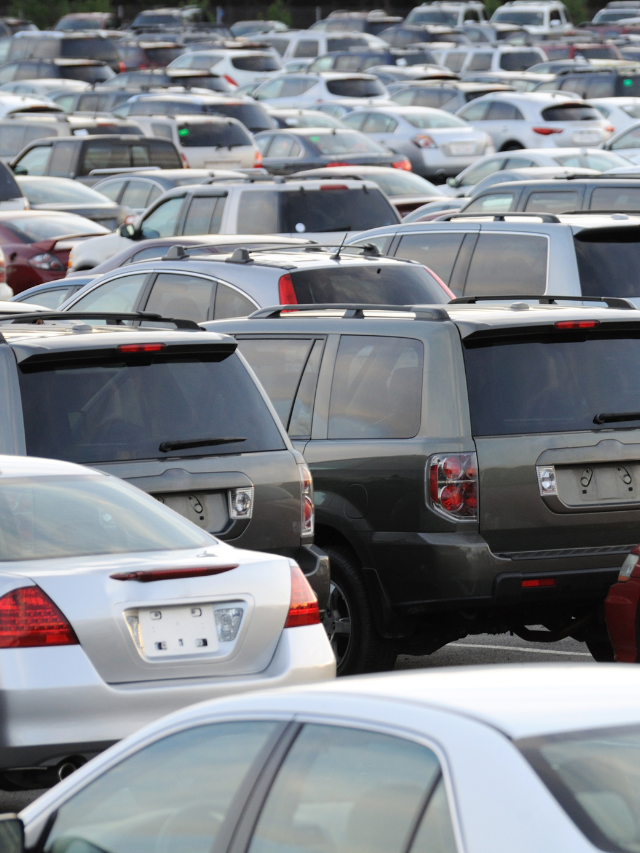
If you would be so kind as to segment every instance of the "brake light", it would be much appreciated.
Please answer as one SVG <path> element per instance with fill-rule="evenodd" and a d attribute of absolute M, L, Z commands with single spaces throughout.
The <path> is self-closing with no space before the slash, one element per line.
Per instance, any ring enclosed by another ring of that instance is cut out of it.
<path fill-rule="evenodd" d="M 301 535 L 313 535 L 314 531 L 314 508 L 313 483 L 311 473 L 307 465 L 303 463 L 298 465 L 298 467 L 301 483 L 301 494 L 302 504 L 301 511 L 302 515 L 301 522 Z"/>
<path fill-rule="evenodd" d="M 600 320 L 580 320 L 578 321 L 559 321 L 554 324 L 555 328 L 562 330 L 589 329 L 595 328 L 600 325 Z"/>
<path fill-rule="evenodd" d="M 166 348 L 166 344 L 162 343 L 145 343 L 141 344 L 125 344 L 116 346 L 118 351 L 124 353 L 141 353 L 158 352 Z"/>
<path fill-rule="evenodd" d="M 428 487 L 429 501 L 433 509 L 453 520 L 463 519 L 468 520 L 477 519 L 478 493 L 478 478 L 476 453 L 463 453 L 432 456 L 428 463 Z"/>
<path fill-rule="evenodd" d="M 320 624 L 320 616 L 317 598 L 302 571 L 297 564 L 292 564 L 290 568 L 291 574 L 291 593 L 290 606 L 284 628 L 290 628 L 308 625 Z"/>
<path fill-rule="evenodd" d="M 79 642 L 72 628 L 62 613 L 46 594 L 36 585 L 15 590 L 0 598 L 0 648 L 20 648 L 46 646 L 75 645 Z"/>
<path fill-rule="evenodd" d="M 178 580 L 197 577 L 202 577 L 220 574 L 237 568 L 239 564 L 228 564 L 212 567 L 183 568 L 175 569 L 149 570 L 141 570 L 111 574 L 109 578 L 120 581 L 135 581 L 144 583 L 167 580 Z"/>
<path fill-rule="evenodd" d="M 118 64 L 119 72 L 122 73 L 126 71 L 126 66 L 125 64 L 121 59 Z"/>
<path fill-rule="evenodd" d="M 528 579 L 522 580 L 521 587 L 524 588 L 530 588 L 555 587 L 555 578 L 537 578 L 535 579 Z"/>
<path fill-rule="evenodd" d="M 254 168 L 258 168 L 262 166 L 263 161 L 263 157 L 260 151 L 261 150 L 256 150 L 254 154 L 254 161 L 253 166 Z"/>
<path fill-rule="evenodd" d="M 429 135 L 423 134 L 418 134 L 417 136 L 413 137 L 411 141 L 418 147 L 423 148 L 436 148 L 437 146 L 435 142 Z"/>
<path fill-rule="evenodd" d="M 298 302 L 291 276 L 286 274 L 281 276 L 278 283 L 279 297 L 279 304 L 284 305 L 293 305 L 298 304 Z"/>
<path fill-rule="evenodd" d="M 325 185 L 321 185 L 319 190 L 348 190 L 348 186 L 344 185 L 330 184 Z"/>
<path fill-rule="evenodd" d="M 607 132 L 611 133 L 615 132 L 615 127 L 612 125 L 608 125 L 603 129 Z"/>
<path fill-rule="evenodd" d="M 353 164 L 349 164 L 351 163 L 340 161 L 334 161 L 336 162 L 331 162 L 326 164 L 326 168 L 335 167 L 348 166 Z"/>
<path fill-rule="evenodd" d="M 408 158 L 403 158 L 392 163 L 393 168 L 399 169 L 407 171 L 411 171 L 411 164 Z"/>
<path fill-rule="evenodd" d="M 225 74 L 226 75 L 223 75 L 225 80 L 230 84 L 235 87 L 239 86 L 238 85 L 235 80 L 231 77 L 229 75 Z"/>
<path fill-rule="evenodd" d="M 5 258 L 4 252 L 0 248 L 0 283 L 6 282 Z"/>
<path fill-rule="evenodd" d="M 563 132 L 563 129 L 558 128 L 546 127 L 533 127 L 532 129 L 534 133 L 546 136 L 554 134 L 559 134 Z"/>

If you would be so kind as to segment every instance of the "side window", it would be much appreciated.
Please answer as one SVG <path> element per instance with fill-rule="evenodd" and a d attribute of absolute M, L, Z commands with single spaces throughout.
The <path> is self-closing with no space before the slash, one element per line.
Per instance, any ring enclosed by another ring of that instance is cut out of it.
<path fill-rule="evenodd" d="M 130 145 L 131 161 L 131 165 L 134 167 L 143 167 L 151 165 L 148 147 L 142 144 L 138 145 Z"/>
<path fill-rule="evenodd" d="M 32 175 L 41 176 L 46 173 L 47 166 L 51 153 L 51 145 L 37 146 L 27 152 L 16 164 L 14 171 L 16 175 Z"/>
<path fill-rule="evenodd" d="M 247 360 L 261 382 L 285 428 L 287 428 L 295 396 L 313 344 L 312 339 L 293 339 L 272 338 L 253 340 L 241 340 L 237 343 L 241 353 Z"/>
<path fill-rule="evenodd" d="M 147 181 L 141 180 L 130 180 L 122 197 L 121 204 L 133 209 L 143 209 L 147 207 L 151 188 L 152 185 Z"/>
<path fill-rule="evenodd" d="M 14 75 L 15 75 L 18 67 L 18 63 L 14 62 L 8 63 L 2 65 L 0 69 L 0 84 L 6 83 L 11 81 L 15 79 Z"/>
<path fill-rule="evenodd" d="M 527 168 L 532 167 L 536 165 L 532 160 L 522 157 L 510 157 L 507 161 L 504 167 L 506 169 L 514 169 Z"/>
<path fill-rule="evenodd" d="M 94 310 L 100 312 L 131 312 L 135 309 L 144 284 L 147 277 L 147 273 L 139 273 L 119 277 L 111 280 L 97 287 L 85 296 L 74 303 L 73 310 L 82 312 Z"/>
<path fill-rule="evenodd" d="M 505 158 L 496 158 L 484 162 L 465 171 L 460 183 L 461 187 L 476 185 L 480 180 L 505 168 Z"/>
<path fill-rule="evenodd" d="M 210 318 L 215 284 L 215 280 L 180 274 L 158 273 L 145 307 L 145 311 L 158 314 L 164 317 L 192 320 L 196 322 L 202 322 Z"/>
<path fill-rule="evenodd" d="M 283 135 L 276 135 L 273 139 L 267 155 L 270 158 L 285 158 L 289 156 L 293 145 L 294 140 L 291 137 Z"/>
<path fill-rule="evenodd" d="M 486 117 L 486 120 L 506 121 L 515 120 L 523 120 L 523 115 L 516 107 L 511 104 L 501 101 L 491 102 L 491 104 Z"/>
<path fill-rule="evenodd" d="M 147 207 L 151 205 L 160 198 L 163 194 L 164 190 L 156 185 L 153 185 L 146 203 Z"/>
<path fill-rule="evenodd" d="M 457 73 L 461 71 L 463 65 L 466 57 L 466 52 L 451 52 L 445 57 L 444 66 Z"/>
<path fill-rule="evenodd" d="M 403 236 L 394 254 L 397 257 L 417 261 L 432 270 L 447 284 L 450 280 L 452 271 L 465 233 L 435 232 L 430 233 L 426 231 Z"/>
<path fill-rule="evenodd" d="M 640 210 L 640 187 L 627 187 L 621 188 L 606 187 L 594 189 L 591 196 L 589 210 L 609 210 L 632 211 Z"/>
<path fill-rule="evenodd" d="M 162 123 L 152 122 L 151 127 L 153 135 L 157 137 L 165 138 L 171 140 L 173 139 L 171 126 Z"/>
<path fill-rule="evenodd" d="M 295 58 L 310 58 L 318 56 L 318 42 L 314 40 L 310 40 L 300 40 L 296 46 L 294 53 Z"/>
<path fill-rule="evenodd" d="M 214 319 L 222 319 L 247 316 L 257 310 L 257 305 L 237 290 L 222 283 L 218 283 L 215 302 Z"/>
<path fill-rule="evenodd" d="M 464 108 L 459 114 L 465 121 L 472 122 L 484 120 L 489 106 L 490 102 L 486 101 L 477 101 L 471 103 L 469 106 Z"/>
<path fill-rule="evenodd" d="M 242 232 L 249 234 L 271 234 L 280 232 L 278 205 L 278 192 L 259 189 L 258 191 L 243 191 L 240 196 L 237 218 L 238 223 L 242 223 Z"/>
<path fill-rule="evenodd" d="M 529 211 L 552 213 L 556 214 L 569 212 L 579 210 L 581 206 L 578 192 L 564 192 L 551 191 L 549 192 L 531 192 L 528 198 L 524 210 Z"/>
<path fill-rule="evenodd" d="M 62 288 L 50 289 L 28 298 L 21 299 L 20 303 L 32 303 L 53 310 L 57 309 L 72 293 L 72 289 L 67 286 Z"/>
<path fill-rule="evenodd" d="M 352 130 L 361 130 L 364 123 L 369 117 L 369 113 L 359 112 L 355 112 L 344 117 L 343 123 Z M 400 103 L 410 103 L 410 101 L 401 101 L 398 97 L 395 102 Z"/>
<path fill-rule="evenodd" d="M 355 242 L 351 245 L 362 246 L 373 244 L 382 255 L 387 254 L 388 249 L 392 239 L 392 235 L 381 235 L 368 238 L 365 240 Z"/>
<path fill-rule="evenodd" d="M 335 366 L 330 399 L 328 433 L 329 439 L 396 438 L 411 438 L 419 432 L 421 416 L 423 356 L 423 344 L 416 339 L 354 335 L 342 335 Z"/>
<path fill-rule="evenodd" d="M 172 236 L 176 234 L 180 212 L 184 201 L 184 196 L 173 197 L 162 203 L 152 211 L 149 215 L 144 218 L 141 227 L 142 236 L 146 239 L 151 238 Z"/>
<path fill-rule="evenodd" d="M 454 830 L 444 782 L 441 776 L 429 800 L 411 848 L 410 853 L 456 853 L 457 849 Z"/>
<path fill-rule="evenodd" d="M 609 74 L 590 74 L 586 83 L 586 98 L 602 98 L 613 97 L 615 93 L 615 84 L 613 75 Z"/>
<path fill-rule="evenodd" d="M 113 201 L 116 202 L 122 190 L 126 183 L 126 181 L 120 180 L 113 180 L 105 183 L 99 186 L 95 186 L 94 189 Z"/>
<path fill-rule="evenodd" d="M 301 145 L 296 141 L 294 140 L 291 150 L 288 157 L 298 157 L 302 156 L 303 152 Z"/>
<path fill-rule="evenodd" d="M 244 784 L 249 784 L 252 767 L 277 729 L 274 722 L 247 721 L 198 726 L 165 737 L 140 750 L 109 769 L 61 806 L 45 847 L 45 853 L 69 849 L 79 844 L 84 849 L 131 850 L 131 827 L 135 825 L 135 846 L 141 850 L 172 850 L 211 851 L 231 803 Z M 177 789 L 174 783 L 176 779 L 182 780 Z M 91 843 L 79 840 L 90 837 Z"/>
<path fill-rule="evenodd" d="M 589 75 L 580 75 L 582 76 L 575 75 L 566 78 L 560 81 L 559 86 L 556 83 L 556 88 L 576 94 L 581 98 L 584 98 L 586 93 L 586 82 L 585 78 Z"/>
<path fill-rule="evenodd" d="M 472 55 L 468 66 L 467 71 L 486 71 L 491 69 L 492 54 L 488 52 L 482 52 L 480 53 L 476 53 Z"/>
<path fill-rule="evenodd" d="M 269 145 L 273 138 L 273 135 L 270 134 L 258 136 L 255 140 L 258 147 L 263 156 L 266 156 L 267 150 Z"/>
<path fill-rule="evenodd" d="M 370 114 L 365 123 L 363 128 L 363 132 L 368 133 L 393 133 L 399 123 L 390 116 L 372 113 Z"/>
<path fill-rule="evenodd" d="M 74 155 L 76 150 L 76 146 L 74 142 L 68 142 L 64 141 L 52 146 L 52 152 L 47 172 L 48 175 L 55 177 L 69 177 L 73 175 L 73 168 L 75 159 Z"/>
<path fill-rule="evenodd" d="M 290 437 L 302 437 L 311 435 L 312 418 L 315 395 L 324 343 L 317 339 L 309 356 L 299 385 L 290 420 L 288 430 Z"/>
<path fill-rule="evenodd" d="M 510 233 L 481 233 L 478 240 L 467 277 L 464 295 L 542 295 L 546 291 L 548 242 L 545 236 Z"/>
<path fill-rule="evenodd" d="M 412 105 L 414 102 L 414 97 L 417 93 L 411 89 L 405 89 L 393 95 L 394 102 L 400 105 Z M 435 106 L 430 102 L 422 105 L 431 106 Z M 348 126 L 354 127 L 353 123 L 348 123 Z M 419 103 L 423 103 L 420 100 Z"/>
<path fill-rule="evenodd" d="M 274 850 L 290 850 L 299 853 L 318 853 L 322 851 L 350 851 L 354 853 L 402 853 L 410 840 L 412 831 L 440 775 L 438 760 L 430 749 L 400 738 L 351 728 L 307 724 L 301 731 L 286 758 L 270 791 L 250 844 L 249 853 L 267 853 Z M 342 768 L 336 775 L 335 766 Z"/>
<path fill-rule="evenodd" d="M 190 203 L 182 232 L 185 235 L 196 235 L 203 234 L 218 233 L 220 226 L 221 214 L 216 216 L 216 212 L 220 205 L 224 205 L 224 199 L 213 196 L 193 196 Z"/>
<path fill-rule="evenodd" d="M 508 192 L 502 193 L 493 193 L 475 199 L 464 208 L 465 213 L 477 212 L 492 213 L 509 211 L 512 207 L 515 194 Z"/>
<path fill-rule="evenodd" d="M 636 127 L 623 135 L 611 145 L 611 150 L 619 150 L 630 148 L 640 148 L 640 127 Z"/>
<path fill-rule="evenodd" d="M 113 169 L 126 168 L 130 167 L 129 152 L 128 147 L 124 145 L 117 145 L 107 139 L 89 142 L 85 147 L 82 163 L 79 173 L 80 176 L 88 176 L 93 169 Z"/>

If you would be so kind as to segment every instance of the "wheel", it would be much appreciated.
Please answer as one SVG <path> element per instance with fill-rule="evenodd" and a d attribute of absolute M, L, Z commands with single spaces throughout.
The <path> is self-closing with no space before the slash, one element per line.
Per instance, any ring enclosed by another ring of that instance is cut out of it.
<path fill-rule="evenodd" d="M 512 142 L 504 145 L 500 150 L 503 152 L 507 151 L 520 150 L 524 148 L 524 146 L 516 142 Z"/>
<path fill-rule="evenodd" d="M 331 578 L 329 598 L 324 621 L 324 625 L 336 657 L 338 676 L 389 670 L 394 666 L 397 655 L 397 641 L 382 637 L 377 631 L 360 567 L 354 555 L 345 548 L 329 546 L 324 548 L 330 559 L 330 570 Z"/>

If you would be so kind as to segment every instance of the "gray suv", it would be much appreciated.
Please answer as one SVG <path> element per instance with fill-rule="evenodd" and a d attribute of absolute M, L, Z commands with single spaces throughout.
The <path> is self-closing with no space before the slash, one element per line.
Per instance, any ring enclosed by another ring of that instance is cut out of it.
<path fill-rule="evenodd" d="M 514 632 L 527 639 L 552 640 L 569 635 L 584 641 L 597 659 L 613 658 L 601 616 L 602 602 L 627 553 L 637 541 L 640 507 L 640 316 L 625 300 L 611 300 L 623 308 L 552 305 L 543 297 L 504 305 L 390 306 L 350 305 L 297 309 L 265 309 L 248 318 L 206 324 L 207 328 L 235 335 L 240 349 L 267 391 L 292 441 L 310 466 L 316 490 L 316 541 L 331 559 L 331 592 L 325 621 L 342 675 L 392 667 L 397 654 L 426 654 L 467 634 Z"/>

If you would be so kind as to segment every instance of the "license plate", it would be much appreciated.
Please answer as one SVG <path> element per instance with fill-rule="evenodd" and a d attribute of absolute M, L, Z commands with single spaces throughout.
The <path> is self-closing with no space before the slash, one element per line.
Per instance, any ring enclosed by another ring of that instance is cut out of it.
<path fill-rule="evenodd" d="M 599 143 L 601 140 L 600 133 L 596 131 L 578 131 L 573 133 L 573 142 L 580 144 L 586 144 Z"/>
<path fill-rule="evenodd" d="M 455 142 L 449 144 L 449 148 L 451 155 L 466 155 L 473 154 L 475 147 L 475 143 L 471 142 Z"/>
<path fill-rule="evenodd" d="M 155 608 L 140 609 L 138 613 L 143 650 L 146 657 L 155 660 L 171 657 L 182 656 L 207 655 L 218 650 L 218 640 L 212 604 L 201 605 L 171 606 Z"/>

